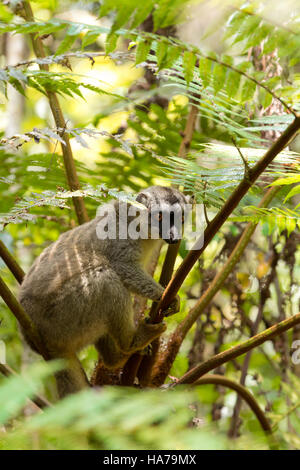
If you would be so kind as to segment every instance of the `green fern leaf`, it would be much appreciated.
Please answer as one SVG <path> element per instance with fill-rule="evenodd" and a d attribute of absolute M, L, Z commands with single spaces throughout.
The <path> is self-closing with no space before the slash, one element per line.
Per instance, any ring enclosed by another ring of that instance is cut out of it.
<path fill-rule="evenodd" d="M 254 81 L 246 80 L 243 85 L 242 88 L 241 98 L 241 102 L 244 103 L 253 99 L 254 94 L 256 90 L 256 83 L 252 82 Z"/>
<path fill-rule="evenodd" d="M 187 83 L 187 85 L 193 80 L 194 72 L 194 68 L 196 61 L 196 57 L 194 53 L 190 51 L 185 51 L 183 57 L 183 64 L 184 76 Z"/>
<path fill-rule="evenodd" d="M 211 78 L 212 73 L 211 69 L 212 69 L 212 61 L 206 58 L 200 58 L 199 61 L 199 71 L 200 77 L 205 88 L 209 85 Z"/>
<path fill-rule="evenodd" d="M 168 49 L 168 45 L 166 41 L 160 41 L 157 45 L 156 53 L 157 61 L 157 65 L 159 70 L 160 70 L 165 67 L 166 63 Z"/>
<path fill-rule="evenodd" d="M 151 48 L 151 44 L 152 42 L 153 41 L 149 40 L 142 41 L 144 40 L 140 41 L 139 40 L 136 50 L 136 58 L 135 63 L 136 65 L 146 61 Z"/>
<path fill-rule="evenodd" d="M 55 54 L 55 56 L 62 54 L 69 50 L 79 35 L 85 28 L 85 26 L 79 23 L 73 25 L 67 30 L 65 38 L 63 40 L 59 46 Z"/>

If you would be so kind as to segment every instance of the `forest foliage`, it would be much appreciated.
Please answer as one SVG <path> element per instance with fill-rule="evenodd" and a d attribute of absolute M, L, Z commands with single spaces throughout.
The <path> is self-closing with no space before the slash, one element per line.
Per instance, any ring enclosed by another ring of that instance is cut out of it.
<path fill-rule="evenodd" d="M 160 449 L 300 448 L 299 389 L 299 325 L 226 362 L 208 370 L 245 386 L 265 416 L 273 432 L 264 432 L 255 413 L 231 389 L 216 383 L 169 387 L 192 368 L 299 313 L 300 289 L 299 147 L 300 11 L 297 2 L 239 1 L 220 2 L 188 0 L 111 0 L 78 2 L 50 0 L 10 1 L 0 4 L 0 108 L 0 182 L 1 186 L 0 239 L 26 273 L 36 256 L 63 232 L 94 216 L 99 205 L 110 198 L 131 199 L 141 189 L 153 184 L 178 185 L 203 205 L 206 235 L 216 219 L 220 225 L 180 286 L 181 312 L 167 320 L 168 328 L 151 371 L 150 389 L 117 386 L 117 382 L 78 394 L 39 411 L 28 399 L 40 394 L 55 402 L 53 373 L 62 364 L 44 362 L 37 354 L 29 353 L 20 336 L 16 319 L 4 301 L 1 305 L 0 340 L 5 344 L 6 362 L 18 374 L 0 378 L 0 448 L 51 449 Z M 98 357 L 92 346 L 81 352 L 80 360 L 91 376 Z M 18 284 L 3 261 L 0 276 L 17 297 Z M 174 268 L 187 265 L 188 253 L 185 241 L 181 243 Z M 158 281 L 167 251 L 165 246 L 161 251 L 154 276 Z M 62 117 L 52 114 L 55 99 L 59 101 Z M 269 151 L 272 157 L 264 171 L 258 171 Z M 75 164 L 71 173 L 66 170 L 70 157 Z M 234 194 L 232 209 L 225 211 Z M 286 133 L 288 146 L 281 144 Z"/>

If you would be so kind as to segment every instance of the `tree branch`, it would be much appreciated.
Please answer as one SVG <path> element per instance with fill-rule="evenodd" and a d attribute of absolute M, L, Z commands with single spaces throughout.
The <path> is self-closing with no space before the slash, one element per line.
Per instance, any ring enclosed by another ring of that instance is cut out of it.
<path fill-rule="evenodd" d="M 251 331 L 252 337 L 258 333 L 260 323 L 263 318 L 263 312 L 264 306 L 267 300 L 270 287 L 276 273 L 276 267 L 278 262 L 279 256 L 275 249 L 273 247 L 273 255 L 270 267 L 270 272 L 267 278 L 260 287 L 260 298 L 257 316 L 252 326 Z M 240 420 L 239 417 L 241 409 L 242 403 L 241 398 L 242 397 L 238 396 L 234 407 L 231 422 L 230 428 L 228 433 L 229 437 L 237 437 L 240 424 Z M 242 366 L 240 380 L 240 385 L 245 385 L 247 375 L 253 350 L 250 350 L 246 355 Z"/>
<path fill-rule="evenodd" d="M 158 320 L 162 319 L 162 311 L 166 310 L 178 291 L 188 274 L 199 257 L 224 223 L 250 188 L 261 174 L 274 159 L 285 147 L 296 134 L 300 127 L 300 116 L 298 116 L 287 128 L 265 154 L 249 171 L 248 177 L 243 179 L 234 191 L 221 209 L 205 230 L 204 235 L 204 241 L 203 245 L 199 250 L 197 247 L 201 242 L 201 237 L 196 243 L 192 249 L 185 258 L 165 290 L 161 301 L 158 308 L 160 313 Z"/>
<path fill-rule="evenodd" d="M 69 187 L 73 191 L 80 190 L 80 185 L 73 156 L 68 134 L 62 132 L 61 136 L 64 142 L 61 146 L 66 174 Z M 57 96 L 53 91 L 47 91 L 50 106 L 57 129 L 58 128 L 66 129 L 66 124 Z M 81 197 L 73 197 L 73 202 L 79 225 L 89 220 L 83 198 Z M 34 34 L 30 34 L 33 47 L 35 53 L 38 58 L 45 58 L 45 54 L 43 44 L 40 38 Z M 26 21 L 34 22 L 34 18 L 30 3 L 29 1 L 23 1 L 23 5 Z M 49 71 L 49 66 L 46 64 L 39 64 L 40 70 Z"/>
<path fill-rule="evenodd" d="M 36 347 L 39 352 L 46 360 L 49 359 L 47 351 L 46 351 L 42 342 L 35 326 L 31 319 L 17 300 L 13 294 L 0 276 L 0 294 L 2 298 L 11 311 L 17 319 L 20 324 Z"/>
<path fill-rule="evenodd" d="M 14 276 L 19 283 L 20 285 L 25 275 L 24 271 L 22 269 L 19 265 L 6 247 L 4 243 L 0 240 L 0 255 L 3 260 Z"/>
<path fill-rule="evenodd" d="M 53 405 L 47 400 L 47 399 L 40 395 L 36 395 L 31 400 L 35 405 L 42 409 L 46 407 L 49 407 Z M 8 377 L 17 375 L 17 373 L 11 368 L 8 365 L 0 363 L 0 372 L 6 377 Z"/>
<path fill-rule="evenodd" d="M 221 375 L 215 374 L 208 374 L 203 377 L 195 381 L 192 385 L 196 386 L 209 384 L 220 385 L 231 389 L 236 391 L 239 396 L 244 399 L 251 409 L 256 416 L 263 430 L 268 433 L 272 433 L 272 428 L 269 422 L 264 413 L 255 399 L 252 394 L 248 391 L 246 387 L 232 380 Z"/>
<path fill-rule="evenodd" d="M 258 224 L 259 223 L 250 222 L 244 230 L 238 242 L 225 264 L 215 277 L 209 287 L 196 303 L 187 316 L 175 331 L 184 338 L 199 316 L 208 305 L 212 299 L 219 290 L 240 259 L 244 252 Z M 268 206 L 271 201 L 279 191 L 280 187 L 272 187 L 267 192 L 259 203 L 258 207 L 262 208 Z"/>
<path fill-rule="evenodd" d="M 252 349 L 292 328 L 296 325 L 300 323 L 300 313 L 299 313 L 277 324 L 254 336 L 240 344 L 218 354 L 208 360 L 193 368 L 181 377 L 176 384 L 180 384 L 193 383 L 208 372 L 213 370 L 223 364 L 244 354 Z"/>

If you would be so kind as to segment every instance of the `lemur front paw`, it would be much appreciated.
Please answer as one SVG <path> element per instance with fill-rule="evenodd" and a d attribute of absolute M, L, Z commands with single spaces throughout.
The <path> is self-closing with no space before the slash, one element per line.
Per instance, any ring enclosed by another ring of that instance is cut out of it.
<path fill-rule="evenodd" d="M 172 301 L 168 308 L 162 312 L 165 317 L 168 317 L 179 312 L 180 310 L 180 299 L 179 295 L 176 295 L 176 296 Z"/>

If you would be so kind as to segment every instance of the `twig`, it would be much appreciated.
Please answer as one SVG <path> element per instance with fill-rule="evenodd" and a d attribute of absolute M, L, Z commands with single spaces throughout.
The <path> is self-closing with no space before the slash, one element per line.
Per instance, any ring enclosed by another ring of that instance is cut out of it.
<path fill-rule="evenodd" d="M 221 375 L 215 374 L 208 374 L 203 377 L 197 380 L 192 384 L 196 386 L 208 384 L 221 385 L 236 391 L 239 397 L 243 398 L 247 403 L 256 416 L 263 430 L 268 433 L 272 433 L 272 428 L 269 422 L 264 413 L 255 399 L 251 393 L 244 386 L 239 383 L 225 377 Z"/>
<path fill-rule="evenodd" d="M 93 62 L 93 57 L 105 57 L 109 56 L 113 60 L 119 60 L 123 59 L 124 61 L 133 60 L 135 59 L 135 53 L 125 51 L 109 53 L 103 52 L 70 52 L 59 55 L 52 55 L 46 56 L 46 55 L 42 58 L 37 57 L 32 59 L 28 60 L 21 61 L 13 65 L 3 67 L 3 70 L 8 70 L 9 66 L 10 68 L 27 67 L 36 64 L 40 65 L 43 64 L 49 65 L 54 63 L 55 64 L 59 64 L 65 66 L 69 58 L 83 58 L 88 59 Z"/>
<path fill-rule="evenodd" d="M 205 198 L 205 194 L 207 183 L 207 181 L 205 181 L 203 189 L 203 198 L 204 196 L 203 205 L 204 215 L 206 223 L 207 227 L 208 226 L 210 222 L 208 217 L 206 203 Z"/>
<path fill-rule="evenodd" d="M 14 276 L 19 283 L 21 284 L 22 281 L 25 275 L 24 271 L 22 269 L 19 265 L 6 247 L 4 243 L 0 240 L 0 255 L 3 260 Z"/>
<path fill-rule="evenodd" d="M 231 214 L 243 197 L 261 174 L 273 160 L 284 148 L 296 134 L 300 127 L 300 117 L 296 117 L 295 119 L 287 128 L 265 154 L 249 171 L 249 177 L 243 179 L 225 203 L 222 208 L 206 228 L 204 234 L 204 242 L 201 248 L 197 248 L 202 240 L 202 236 L 196 243 L 192 249 L 185 258 L 165 290 L 161 301 L 159 305 L 159 312 L 165 311 L 175 296 L 194 264 L 221 227 Z M 160 314 L 160 319 L 163 317 Z"/>
<path fill-rule="evenodd" d="M 35 405 L 42 409 L 46 407 L 51 407 L 52 405 L 47 399 L 40 395 L 36 394 L 31 400 Z M 5 364 L 0 363 L 0 371 L 3 375 L 7 377 L 14 376 L 18 375 L 14 370 L 7 365 Z"/>
<path fill-rule="evenodd" d="M 234 137 L 231 137 L 231 139 L 241 158 L 243 162 L 244 166 L 244 177 L 247 179 L 249 176 L 249 165 L 247 160 L 244 156 L 236 142 L 236 141 Z"/>
<path fill-rule="evenodd" d="M 225 363 L 242 355 L 265 342 L 270 340 L 295 326 L 300 323 L 300 313 L 299 313 L 283 321 L 276 324 L 262 332 L 238 345 L 233 347 L 214 356 L 208 360 L 190 370 L 179 379 L 176 385 L 178 384 L 193 383 L 208 372 Z"/>
<path fill-rule="evenodd" d="M 49 359 L 48 354 L 44 347 L 39 335 L 34 324 L 31 319 L 17 300 L 0 276 L 0 294 L 6 304 L 17 319 L 23 328 L 26 332 L 30 339 L 34 344 L 39 352 L 45 359 Z"/>
<path fill-rule="evenodd" d="M 264 285 L 260 290 L 260 299 L 258 311 L 256 318 L 250 332 L 254 337 L 258 332 L 259 326 L 261 321 L 263 317 L 263 311 L 267 298 L 269 291 L 270 286 L 273 279 L 276 274 L 276 267 L 279 257 L 276 251 L 273 248 L 273 257 L 270 268 L 271 268 L 270 272 Z M 229 437 L 235 437 L 238 435 L 239 423 L 239 416 L 241 409 L 242 402 L 240 396 L 238 396 L 234 407 L 233 412 L 229 433 Z M 243 362 L 241 373 L 240 382 L 241 385 L 245 385 L 247 375 L 253 350 L 247 351 L 247 353 Z"/>

